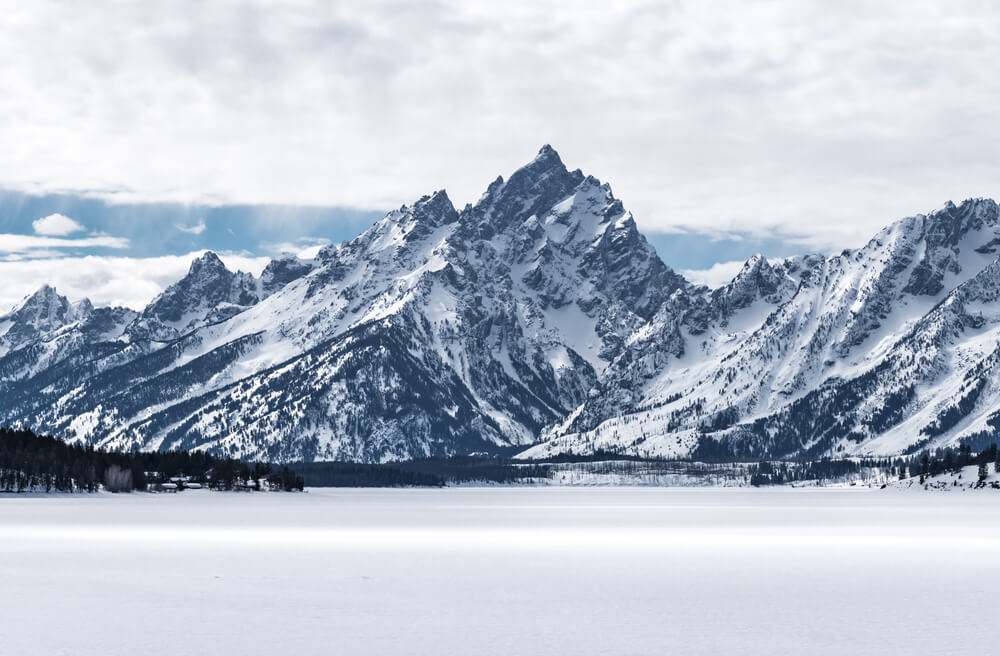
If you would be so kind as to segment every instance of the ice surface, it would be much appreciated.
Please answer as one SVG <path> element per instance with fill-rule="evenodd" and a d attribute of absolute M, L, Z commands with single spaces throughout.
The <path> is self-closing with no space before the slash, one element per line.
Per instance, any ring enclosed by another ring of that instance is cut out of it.
<path fill-rule="evenodd" d="M 4 655 L 181 653 L 410 654 L 892 654 L 981 652 L 993 643 L 1000 509 L 993 491 L 940 493 L 894 490 L 815 490 L 461 488 L 437 490 L 312 490 L 302 495 L 190 492 L 174 495 L 0 497 L 0 643 Z"/>

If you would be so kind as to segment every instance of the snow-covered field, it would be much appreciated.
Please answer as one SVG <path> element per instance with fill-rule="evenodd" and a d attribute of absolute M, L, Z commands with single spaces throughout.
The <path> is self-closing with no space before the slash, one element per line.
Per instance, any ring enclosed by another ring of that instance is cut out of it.
<path fill-rule="evenodd" d="M 991 491 L 936 493 L 909 490 L 821 489 L 456 488 L 436 490 L 311 490 L 304 494 L 233 494 L 202 492 L 162 495 L 0 497 L 0 652 L 6 656 L 68 654 L 455 654 L 950 654 L 983 653 L 993 645 L 1000 574 L 1000 496 Z"/>

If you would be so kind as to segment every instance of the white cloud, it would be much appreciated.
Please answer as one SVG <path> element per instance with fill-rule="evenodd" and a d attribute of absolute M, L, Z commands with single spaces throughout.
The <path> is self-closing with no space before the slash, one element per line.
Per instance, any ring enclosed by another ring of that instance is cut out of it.
<path fill-rule="evenodd" d="M 738 232 L 769 229 L 824 245 L 859 246 L 886 222 L 954 200 L 998 193 L 995 156 L 1000 137 L 994 109 L 1000 102 L 1000 40 L 994 39 L 1000 5 L 976 1 L 884 3 L 783 2 L 579 2 L 569 11 L 557 0 L 329 3 L 324 0 L 156 3 L 106 2 L 68 3 L 40 0 L 9 10 L 0 24 L 0 143 L 0 183 L 33 190 L 86 189 L 121 199 L 191 200 L 395 207 L 445 185 L 458 204 L 475 200 L 489 180 L 522 164 L 545 142 L 552 143 L 570 164 L 609 181 L 646 231 L 677 227 Z"/>
<path fill-rule="evenodd" d="M 22 251 L 9 253 L 3 253 L 0 250 L 0 260 L 7 261 L 17 261 L 29 259 L 38 259 L 62 257 L 64 253 L 60 253 L 58 250 L 48 249 L 30 249 Z"/>
<path fill-rule="evenodd" d="M 205 231 L 207 227 L 204 220 L 200 220 L 195 225 L 189 226 L 185 226 L 177 224 L 175 226 L 179 231 L 194 235 L 200 235 Z"/>
<path fill-rule="evenodd" d="M 315 237 L 304 237 L 291 242 L 263 243 L 259 245 L 261 252 L 267 253 L 273 255 L 279 255 L 289 253 L 294 253 L 299 257 L 305 259 L 310 259 L 315 257 L 322 248 L 330 243 L 330 239 Z"/>
<path fill-rule="evenodd" d="M 742 268 L 746 262 L 742 261 L 730 261 L 718 263 L 707 269 L 697 270 L 685 270 L 679 271 L 683 276 L 693 283 L 704 285 L 714 289 L 730 282 Z"/>
<path fill-rule="evenodd" d="M 84 226 L 72 219 L 59 213 L 55 213 L 36 220 L 32 222 L 33 229 L 37 234 L 47 236 L 64 236 L 84 230 Z"/>
<path fill-rule="evenodd" d="M 91 256 L 11 261 L 0 261 L 0 278 L 4 283 L 0 288 L 0 314 L 4 313 L 42 285 L 49 284 L 73 301 L 88 297 L 96 306 L 121 305 L 140 310 L 157 294 L 167 286 L 183 277 L 189 269 L 191 262 L 206 251 L 198 251 L 184 255 L 141 258 Z M 220 253 L 220 257 L 231 270 L 241 270 L 259 275 L 270 259 Z"/>
<path fill-rule="evenodd" d="M 297 257 L 304 259 L 313 259 L 317 257 L 326 244 L 318 244 L 302 249 L 296 253 Z"/>
<path fill-rule="evenodd" d="M 45 252 L 52 252 L 58 249 L 103 248 L 123 249 L 130 247 L 127 239 L 105 235 L 92 235 L 87 237 L 71 239 L 14 234 L 0 234 L 0 257 L 5 257 L 9 259 L 13 257 L 30 257 L 32 253 Z"/>

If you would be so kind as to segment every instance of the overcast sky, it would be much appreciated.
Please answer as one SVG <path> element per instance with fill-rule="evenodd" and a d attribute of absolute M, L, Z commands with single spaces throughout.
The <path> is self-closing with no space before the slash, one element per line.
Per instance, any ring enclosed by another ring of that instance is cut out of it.
<path fill-rule="evenodd" d="M 858 246 L 890 221 L 972 196 L 998 196 L 999 13 L 992 2 L 547 2 L 332 2 L 328 1 L 60 2 L 3 2 L 0 24 L 0 188 L 36 194 L 69 193 L 129 204 L 174 202 L 249 207 L 258 227 L 267 221 L 251 208 L 308 205 L 333 208 L 323 223 L 296 221 L 306 213 L 282 211 L 272 217 L 288 243 L 308 244 L 350 236 L 366 218 L 443 187 L 459 205 L 475 200 L 490 180 L 530 160 L 541 144 L 552 143 L 568 165 L 609 181 L 668 262 L 679 268 L 722 271 L 760 246 L 770 255 Z M 99 216 L 86 220 L 67 211 L 62 219 L 33 227 L 39 216 L 0 217 L 0 259 L 35 262 L 36 273 L 72 254 L 122 258 L 180 256 L 207 246 L 259 258 L 275 247 L 274 229 L 226 244 L 221 230 L 197 211 L 176 219 L 159 211 L 136 213 L 131 229 L 112 233 Z M 29 282 L 6 263 L 0 305 Z M 699 252 L 698 262 L 670 262 L 673 253 Z M 230 213 L 224 230 L 239 233 L 238 216 Z M 92 240 L 73 246 L 59 240 Z"/>

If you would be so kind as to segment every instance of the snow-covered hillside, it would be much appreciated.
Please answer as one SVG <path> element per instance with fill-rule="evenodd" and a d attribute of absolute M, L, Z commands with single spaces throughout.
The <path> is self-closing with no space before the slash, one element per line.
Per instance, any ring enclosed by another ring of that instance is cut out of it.
<path fill-rule="evenodd" d="M 996 439 L 998 399 L 994 381 L 1000 330 L 1000 313 L 995 310 L 1000 267 L 996 260 L 1000 234 L 997 204 L 990 200 L 970 200 L 959 206 L 950 203 L 938 212 L 903 219 L 882 231 L 863 248 L 830 257 L 804 256 L 771 263 L 753 257 L 731 283 L 709 294 L 680 292 L 639 332 L 605 372 L 596 389 L 565 423 L 554 428 L 546 442 L 527 452 L 533 456 L 604 449 L 661 456 L 747 457 L 905 452 L 920 447 L 968 442 L 977 448 Z"/>
<path fill-rule="evenodd" d="M 231 454 L 282 459 L 313 458 L 380 460 L 496 449 L 526 444 L 582 403 L 603 370 L 634 331 L 647 323 L 670 294 L 689 285 L 660 261 L 608 185 L 564 166 L 555 150 L 547 147 L 506 181 L 499 177 L 476 204 L 457 211 L 442 190 L 392 212 L 353 241 L 323 249 L 312 262 L 284 257 L 272 262 L 259 278 L 229 271 L 211 252 L 193 263 L 187 276 L 157 297 L 136 318 L 115 309 L 107 331 L 58 345 L 59 358 L 42 358 L 61 332 L 80 332 L 81 321 L 51 289 L 42 289 L 51 308 L 35 311 L 33 300 L 0 322 L 8 346 L 0 363 L 4 383 L 1 420 L 112 448 L 203 448 Z"/>
<path fill-rule="evenodd" d="M 567 167 L 548 145 L 526 166 L 490 184 L 479 201 L 458 211 L 443 190 L 392 211 L 354 240 L 322 249 L 315 258 L 277 257 L 259 277 L 229 270 L 210 252 L 140 312 L 69 301 L 47 285 L 0 319 L 0 422 L 117 449 L 201 449 L 254 458 L 383 460 L 474 452 L 521 451 L 526 457 L 605 451 L 636 455 L 757 458 L 796 455 L 891 453 L 966 441 L 977 448 L 993 439 L 1000 424 L 1000 313 L 997 309 L 1000 222 L 994 201 L 972 200 L 891 224 L 862 248 L 827 257 L 809 254 L 775 261 L 753 256 L 731 282 L 716 289 L 692 285 L 660 261 L 608 184 Z"/>

